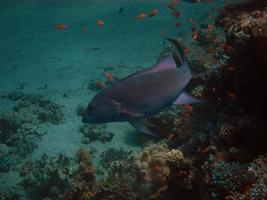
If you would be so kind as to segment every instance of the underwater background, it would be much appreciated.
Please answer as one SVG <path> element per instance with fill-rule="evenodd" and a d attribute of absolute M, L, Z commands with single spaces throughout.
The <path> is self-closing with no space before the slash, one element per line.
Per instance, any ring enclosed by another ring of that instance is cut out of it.
<path fill-rule="evenodd" d="M 198 199 L 261 200 L 267 199 L 267 163 L 266 122 L 267 80 L 266 75 L 267 51 L 267 0 L 261 0 L 112 0 L 0 0 L 0 200 L 85 200 L 89 199 L 96 200 Z M 82 124 L 82 116 L 89 101 L 99 92 L 110 84 L 135 72 L 153 65 L 172 52 L 173 48 L 165 38 L 172 38 L 180 43 L 187 58 L 193 77 L 186 89 L 193 97 L 207 101 L 202 104 L 173 105 L 146 119 L 152 124 L 157 137 L 150 136 L 136 131 L 128 122 L 118 122 L 102 124 Z"/>

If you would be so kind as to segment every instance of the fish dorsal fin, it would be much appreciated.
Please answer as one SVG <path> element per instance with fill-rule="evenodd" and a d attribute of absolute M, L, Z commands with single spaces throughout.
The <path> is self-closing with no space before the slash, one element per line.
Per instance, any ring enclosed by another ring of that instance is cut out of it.
<path fill-rule="evenodd" d="M 173 56 L 171 55 L 163 58 L 160 62 L 156 64 L 151 67 L 138 71 L 120 80 L 130 79 L 128 78 L 134 78 L 148 74 L 161 71 L 164 70 L 170 69 L 177 68 L 176 63 Z"/>
<path fill-rule="evenodd" d="M 201 103 L 205 102 L 204 100 L 200 100 L 193 97 L 186 92 L 182 92 L 178 97 L 178 98 L 172 103 L 177 105 L 190 104 L 197 103 Z"/>
<path fill-rule="evenodd" d="M 142 74 L 145 74 L 157 72 L 170 69 L 177 68 L 176 63 L 173 56 L 171 55 L 164 57 L 160 62 L 154 65 L 143 72 Z"/>
<path fill-rule="evenodd" d="M 178 66 L 184 65 L 183 64 L 186 60 L 186 58 L 184 52 L 182 48 L 178 42 L 177 40 L 169 38 L 167 38 L 168 42 L 169 40 L 175 48 L 173 53 L 174 59 L 176 63 L 177 67 Z"/>

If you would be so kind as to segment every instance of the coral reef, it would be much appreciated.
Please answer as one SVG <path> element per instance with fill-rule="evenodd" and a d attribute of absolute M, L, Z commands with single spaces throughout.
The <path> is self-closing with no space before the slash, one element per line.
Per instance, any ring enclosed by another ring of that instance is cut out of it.
<path fill-rule="evenodd" d="M 253 161 L 248 168 L 248 173 L 252 175 L 253 179 L 254 180 L 250 190 L 251 195 L 252 199 L 266 199 L 267 197 L 267 153 L 265 156 L 261 156 Z"/>
<path fill-rule="evenodd" d="M 130 170 L 132 162 L 132 155 L 131 157 L 132 151 L 127 151 L 123 149 L 122 148 L 118 149 L 112 147 L 104 151 L 100 156 L 100 160 L 99 162 L 102 167 L 106 170 L 108 174 L 117 174 L 119 175 Z"/>
<path fill-rule="evenodd" d="M 40 159 L 32 163 L 28 163 L 29 169 L 30 172 L 25 176 L 21 184 L 28 193 L 29 199 L 33 199 L 33 200 L 42 198 L 43 199 L 65 199 L 65 195 L 66 191 L 70 186 L 71 181 L 74 176 L 76 169 L 75 161 L 63 155 L 53 157 L 49 157 L 44 154 Z"/>
<path fill-rule="evenodd" d="M 212 157 L 201 166 L 205 175 L 203 178 L 203 182 L 201 190 L 205 191 L 209 191 L 209 193 L 205 193 L 202 197 L 205 199 L 253 199 L 258 200 L 265 199 L 267 195 L 266 178 L 266 157 L 262 156 L 256 159 L 248 164 L 243 164 L 234 162 L 228 163 L 221 161 L 218 162 Z"/>
<path fill-rule="evenodd" d="M 78 169 L 74 175 L 74 177 L 71 183 L 66 199 L 72 200 L 79 199 L 83 200 L 92 199 L 96 194 L 97 189 L 98 187 L 96 183 L 95 176 L 95 171 L 94 167 L 92 163 L 91 156 L 89 152 L 82 148 L 77 152 L 76 158 L 79 166 Z"/>
<path fill-rule="evenodd" d="M 95 195 L 98 188 L 95 178 L 95 170 L 91 160 L 91 156 L 89 152 L 82 148 L 77 152 L 76 159 L 66 157 L 62 154 L 54 157 L 48 157 L 45 153 L 41 159 L 34 161 L 36 162 L 27 163 L 28 171 L 26 175 L 25 175 L 21 184 L 27 193 L 29 199 L 35 200 L 36 199 L 47 199 L 51 200 L 55 199 L 59 200 L 60 199 L 67 199 L 71 200 L 78 199 L 92 199 Z"/>
<path fill-rule="evenodd" d="M 0 190 L 0 200 L 27 200 L 26 196 L 23 190 L 18 186 L 10 187 L 6 187 L 1 185 Z"/>
<path fill-rule="evenodd" d="M 134 159 L 134 163 L 139 175 L 139 180 L 145 186 L 142 186 L 151 190 L 150 198 L 155 199 L 159 197 L 163 191 L 167 190 L 168 186 L 168 180 L 171 173 L 170 166 L 169 168 L 168 162 L 177 162 L 183 159 L 183 155 L 181 151 L 177 149 L 170 151 L 166 143 L 161 143 L 157 144 L 151 144 L 143 148 L 140 152 L 135 155 Z"/>
<path fill-rule="evenodd" d="M 11 154 L 7 154 L 3 155 L 0 155 L 0 174 L 1 172 L 5 173 L 9 171 L 10 169 L 14 169 L 16 165 L 20 160 L 17 155 Z"/>
<path fill-rule="evenodd" d="M 109 132 L 106 130 L 106 126 L 102 124 L 101 125 L 95 124 L 82 124 L 80 128 L 80 132 L 82 132 L 84 137 L 81 142 L 87 144 L 96 141 L 100 141 L 103 143 L 111 141 L 114 135 L 113 133 Z"/>
<path fill-rule="evenodd" d="M 3 144 L 8 148 L 9 153 L 12 152 L 12 153 L 24 158 L 30 153 L 37 147 L 37 143 L 41 137 L 46 133 L 46 124 L 56 124 L 60 123 L 63 119 L 63 114 L 59 106 L 44 98 L 39 96 L 28 95 L 18 92 L 13 92 L 5 95 L 5 97 L 10 99 L 16 101 L 15 105 L 13 106 L 13 110 L 1 113 L 0 118 L 0 139 Z M 5 154 L 2 151 L 1 154 Z"/>

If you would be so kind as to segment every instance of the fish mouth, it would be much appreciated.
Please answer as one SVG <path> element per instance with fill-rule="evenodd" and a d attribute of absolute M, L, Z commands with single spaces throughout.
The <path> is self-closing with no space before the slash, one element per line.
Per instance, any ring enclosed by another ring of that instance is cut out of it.
<path fill-rule="evenodd" d="M 92 123 L 93 122 L 93 118 L 91 118 L 85 115 L 84 117 L 83 115 L 82 122 L 85 123 Z"/>
<path fill-rule="evenodd" d="M 90 115 L 91 116 L 85 115 L 84 115 L 82 119 L 82 122 L 85 123 L 97 123 L 97 121 L 95 117 Z"/>
<path fill-rule="evenodd" d="M 82 121 L 84 123 L 88 123 L 86 117 L 83 116 Z"/>

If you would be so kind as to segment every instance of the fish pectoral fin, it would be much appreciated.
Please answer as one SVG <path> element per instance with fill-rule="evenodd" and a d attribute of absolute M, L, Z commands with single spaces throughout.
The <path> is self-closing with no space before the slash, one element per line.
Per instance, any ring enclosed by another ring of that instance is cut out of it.
<path fill-rule="evenodd" d="M 207 101 L 203 100 L 200 100 L 193 97 L 186 92 L 182 92 L 178 97 L 173 103 L 173 104 L 178 105 L 188 104 L 197 103 L 202 103 Z"/>
<path fill-rule="evenodd" d="M 156 135 L 150 131 L 151 130 L 147 127 L 151 125 L 147 122 L 146 122 L 144 118 L 134 118 L 129 121 L 133 127 L 134 127 L 139 131 L 146 134 L 156 137 L 158 136 Z"/>
<path fill-rule="evenodd" d="M 137 118 L 138 117 L 143 117 L 145 116 L 141 113 L 136 113 L 126 109 L 127 108 L 124 108 L 120 110 L 120 114 L 124 115 L 124 116 Z"/>
<path fill-rule="evenodd" d="M 114 100 L 111 100 L 114 108 L 115 108 L 116 112 L 119 113 L 121 112 L 121 105 L 123 104 Z"/>

